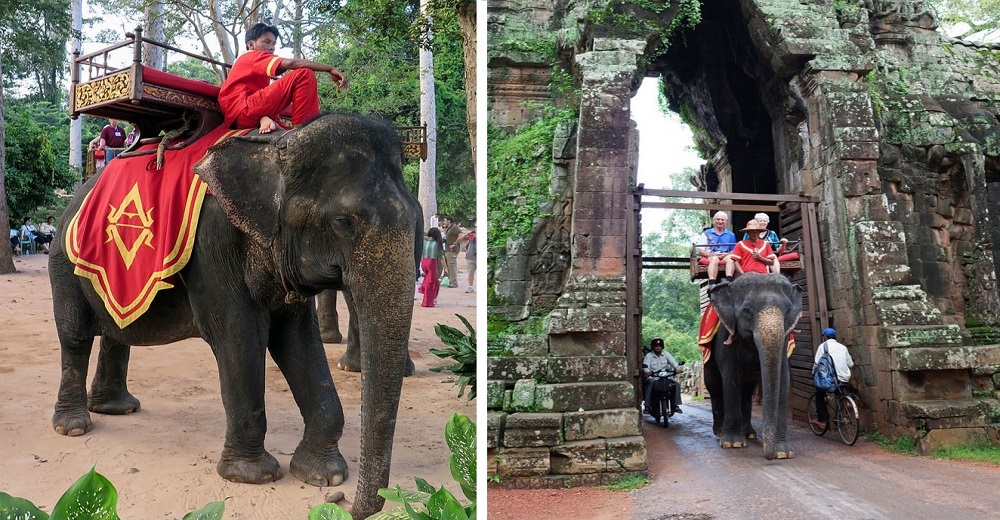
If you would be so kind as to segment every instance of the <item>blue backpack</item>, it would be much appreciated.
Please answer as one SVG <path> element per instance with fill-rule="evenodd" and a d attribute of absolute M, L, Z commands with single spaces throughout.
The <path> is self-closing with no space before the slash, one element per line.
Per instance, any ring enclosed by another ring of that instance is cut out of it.
<path fill-rule="evenodd" d="M 825 341 L 823 345 L 824 352 L 816 366 L 814 373 L 814 386 L 829 393 L 836 392 L 839 387 L 839 382 L 836 372 L 835 365 L 828 351 Z"/>

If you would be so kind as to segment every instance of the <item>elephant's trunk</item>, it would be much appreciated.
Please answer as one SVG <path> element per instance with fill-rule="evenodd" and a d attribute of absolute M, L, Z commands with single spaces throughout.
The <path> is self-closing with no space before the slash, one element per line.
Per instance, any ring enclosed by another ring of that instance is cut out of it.
<path fill-rule="evenodd" d="M 785 332 L 783 324 L 784 316 L 778 307 L 766 307 L 757 313 L 757 322 L 754 328 L 754 338 L 759 354 L 762 382 L 761 386 L 763 405 L 763 429 L 762 436 L 765 458 L 772 461 L 776 455 L 776 443 L 784 439 L 776 439 L 777 432 L 785 430 L 779 427 L 779 421 L 787 421 L 786 411 L 779 408 L 784 401 L 781 394 L 783 390 L 782 380 L 787 377 Z"/>
<path fill-rule="evenodd" d="M 352 516 L 357 519 L 365 518 L 381 510 L 385 500 L 377 495 L 378 489 L 388 487 L 393 440 L 413 310 L 413 295 L 415 275 L 412 266 L 413 251 L 412 226 L 407 225 L 395 232 L 371 237 L 358 245 L 355 254 L 356 261 L 345 279 L 355 305 L 359 326 L 362 384 L 362 421 L 361 456 L 358 489 L 352 509 Z"/>

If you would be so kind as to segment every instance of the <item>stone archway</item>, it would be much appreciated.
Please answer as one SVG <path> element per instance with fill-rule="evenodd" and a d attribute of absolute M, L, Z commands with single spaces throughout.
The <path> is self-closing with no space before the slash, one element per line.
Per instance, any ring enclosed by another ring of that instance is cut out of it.
<path fill-rule="evenodd" d="M 626 224 L 635 142 L 627 101 L 641 75 L 664 74 L 672 106 L 699 130 L 698 139 L 710 160 L 705 172 L 705 190 L 724 192 L 807 194 L 819 199 L 819 234 L 832 322 L 853 353 L 868 426 L 893 437 L 911 435 L 922 449 L 993 436 L 992 416 L 1000 414 L 995 395 L 1000 345 L 977 343 L 966 327 L 970 309 L 996 309 L 997 288 L 985 172 L 1000 152 L 988 136 L 996 126 L 1000 89 L 974 78 L 998 73 L 996 62 L 969 44 L 943 41 L 930 15 L 908 0 L 872 2 L 872 8 L 795 3 L 794 16 L 782 0 L 704 1 L 702 22 L 661 52 L 654 34 L 597 24 L 586 13 L 606 6 L 542 7 L 498 1 L 490 4 L 490 101 L 495 114 L 512 114 L 517 103 L 500 88 L 504 78 L 525 77 L 558 63 L 572 71 L 579 91 L 579 118 L 557 154 L 566 173 L 558 201 L 564 212 L 535 226 L 543 233 L 559 220 L 568 256 L 558 295 L 541 321 L 545 329 L 531 340 L 539 356 L 490 357 L 490 441 L 500 478 L 533 478 L 548 482 L 587 482 L 606 472 L 643 470 L 644 446 L 635 437 L 636 410 L 628 408 L 625 369 Z M 555 34 L 556 51 L 544 59 L 528 57 L 502 45 L 514 24 L 524 33 Z M 535 420 L 546 420 L 553 443 L 526 434 Z M 974 317 L 990 327 L 1000 322 L 990 311 Z M 535 296 L 528 291 L 521 303 L 529 320 Z M 527 372 L 547 374 L 542 384 L 517 377 Z M 526 263 L 536 254 L 529 245 L 523 253 Z M 977 110 L 991 117 L 968 119 Z M 559 372 L 572 364 L 581 371 Z M 512 264 L 509 254 L 500 271 Z"/>

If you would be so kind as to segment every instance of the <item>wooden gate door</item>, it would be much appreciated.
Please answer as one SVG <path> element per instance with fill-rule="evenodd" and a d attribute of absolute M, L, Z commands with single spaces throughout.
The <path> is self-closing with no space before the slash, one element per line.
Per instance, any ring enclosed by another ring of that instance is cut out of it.
<path fill-rule="evenodd" d="M 642 318 L 641 279 L 642 252 L 641 241 L 641 201 L 642 185 L 631 191 L 627 197 L 626 220 L 626 311 L 625 322 L 627 367 L 634 388 L 635 404 L 637 408 L 642 399 L 641 376 L 641 322 Z"/>

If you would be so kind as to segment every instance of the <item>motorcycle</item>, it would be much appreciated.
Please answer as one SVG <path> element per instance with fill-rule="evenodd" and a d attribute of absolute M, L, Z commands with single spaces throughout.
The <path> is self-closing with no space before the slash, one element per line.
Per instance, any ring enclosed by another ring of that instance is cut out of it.
<path fill-rule="evenodd" d="M 659 423 L 662 418 L 664 428 L 669 427 L 669 418 L 674 414 L 674 410 L 677 405 L 673 398 L 675 386 L 679 384 L 671 378 L 680 370 L 676 371 L 668 368 L 660 370 L 648 376 L 648 384 L 653 385 L 650 397 L 650 403 L 646 403 L 650 415 Z M 686 363 L 682 361 L 678 365 L 683 365 Z"/>

